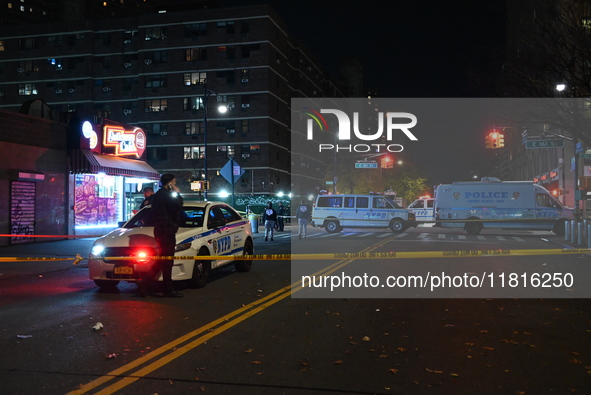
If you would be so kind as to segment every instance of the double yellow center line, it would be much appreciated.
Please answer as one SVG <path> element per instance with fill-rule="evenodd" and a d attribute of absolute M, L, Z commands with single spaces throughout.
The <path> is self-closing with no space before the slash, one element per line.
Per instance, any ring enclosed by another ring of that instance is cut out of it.
<path fill-rule="evenodd" d="M 68 395 L 74 395 L 85 394 L 100 387 L 104 387 L 94 394 L 101 395 L 112 394 L 142 378 L 216 336 L 231 328 L 302 289 L 300 280 L 279 290 L 213 321 L 121 367 L 112 371 L 97 379 L 81 386 L 77 389 L 68 393 Z M 342 259 L 314 274 L 314 276 L 328 275 L 351 263 L 355 259 Z M 364 249 L 359 253 L 367 253 L 377 249 L 377 244 Z M 105 387 L 104 386 L 114 380 L 119 380 Z"/>

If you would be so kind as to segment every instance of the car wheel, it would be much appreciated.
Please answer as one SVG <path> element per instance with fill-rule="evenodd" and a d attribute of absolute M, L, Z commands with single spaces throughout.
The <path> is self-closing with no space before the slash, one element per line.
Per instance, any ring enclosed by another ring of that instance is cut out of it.
<path fill-rule="evenodd" d="M 391 221 L 389 226 L 390 230 L 394 233 L 400 233 L 404 231 L 405 229 L 405 225 L 403 220 L 399 219 L 395 219 Z"/>
<path fill-rule="evenodd" d="M 119 283 L 119 281 L 105 280 L 94 280 L 95 284 L 99 287 L 103 289 L 111 289 L 116 288 Z"/>
<path fill-rule="evenodd" d="M 341 229 L 339 225 L 338 221 L 330 220 L 325 223 L 325 228 L 328 233 L 338 233 Z"/>
<path fill-rule="evenodd" d="M 207 260 L 195 260 L 192 276 L 191 280 L 189 280 L 189 286 L 196 288 L 203 288 L 207 283 L 211 269 L 211 261 Z M 203 249 L 199 251 L 198 255 L 209 255 L 208 251 Z"/>
<path fill-rule="evenodd" d="M 465 231 L 470 235 L 478 235 L 480 232 L 482 228 L 481 224 L 477 222 L 470 222 L 465 224 Z"/>
<path fill-rule="evenodd" d="M 559 236 L 564 236 L 565 234 L 565 227 L 566 221 L 562 220 L 559 220 L 558 222 L 557 220 L 553 227 L 552 232 Z"/>
<path fill-rule="evenodd" d="M 249 272 L 252 266 L 252 260 L 238 260 L 234 262 L 235 269 L 239 272 Z M 253 244 L 251 239 L 247 239 L 244 246 L 243 255 L 244 256 L 254 255 L 254 249 Z"/>

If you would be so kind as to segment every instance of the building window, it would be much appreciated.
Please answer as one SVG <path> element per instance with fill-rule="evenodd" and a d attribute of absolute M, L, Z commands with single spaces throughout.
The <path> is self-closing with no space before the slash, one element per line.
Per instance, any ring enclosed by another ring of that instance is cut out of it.
<path fill-rule="evenodd" d="M 146 75 L 145 86 L 147 88 L 153 88 L 166 87 L 167 85 L 167 77 L 164 75 L 148 75 L 147 77 Z"/>
<path fill-rule="evenodd" d="M 165 27 L 154 27 L 152 28 L 147 28 L 146 31 L 145 36 L 145 40 L 163 40 L 167 38 L 167 28 Z"/>
<path fill-rule="evenodd" d="M 185 60 L 188 61 L 195 61 L 206 60 L 207 58 L 207 52 L 206 48 L 191 48 L 185 50 Z"/>
<path fill-rule="evenodd" d="M 145 100 L 144 108 L 145 112 L 155 112 L 166 111 L 167 109 L 167 99 L 154 99 L 150 100 Z"/>
<path fill-rule="evenodd" d="M 5 45 L 4 40 L 0 40 L 0 52 L 6 51 L 5 50 Z"/>
<path fill-rule="evenodd" d="M 250 81 L 249 71 L 248 69 L 244 69 L 240 71 L 241 78 L 241 82 L 246 83 Z"/>
<path fill-rule="evenodd" d="M 194 38 L 205 37 L 207 34 L 207 24 L 205 23 L 192 23 L 194 24 L 189 24 L 185 25 L 184 30 L 184 37 L 187 38 Z"/>
<path fill-rule="evenodd" d="M 168 124 L 166 123 L 155 123 L 153 124 L 148 124 L 143 127 L 146 132 L 146 133 L 150 134 L 161 135 L 163 136 L 168 134 Z"/>
<path fill-rule="evenodd" d="M 204 132 L 204 123 L 202 122 L 186 122 L 185 125 L 185 134 L 188 135 L 194 135 L 203 134 Z"/>
<path fill-rule="evenodd" d="M 234 70 L 223 70 L 225 71 L 220 71 L 216 72 L 216 78 L 225 78 L 227 84 L 234 84 L 235 80 L 235 74 Z"/>
<path fill-rule="evenodd" d="M 233 158 L 235 155 L 235 146 L 231 145 L 219 145 L 221 146 L 217 146 L 217 153 L 221 153 L 225 154 L 225 156 L 229 158 Z"/>
<path fill-rule="evenodd" d="M 204 106 L 203 97 L 199 96 L 200 97 L 184 98 L 183 101 L 183 109 L 186 110 L 200 110 L 204 109 Z"/>
<path fill-rule="evenodd" d="M 31 83 L 28 83 L 24 84 L 19 84 L 19 95 L 24 96 L 34 95 L 38 94 L 36 84 Z"/>
<path fill-rule="evenodd" d="M 34 60 L 28 60 L 24 61 L 19 61 L 17 70 L 19 73 L 28 72 L 38 72 L 39 70 L 38 61 Z"/>
<path fill-rule="evenodd" d="M 18 40 L 18 49 L 24 50 L 33 49 L 37 49 L 38 47 L 38 42 L 37 38 L 23 38 Z"/>
<path fill-rule="evenodd" d="M 154 51 L 147 53 L 146 52 L 145 58 L 144 58 L 147 64 L 158 64 L 167 63 L 168 59 L 168 55 L 166 50 L 161 50 L 163 51 Z"/>
<path fill-rule="evenodd" d="M 241 123 L 241 133 L 244 135 L 249 133 L 249 121 L 247 120 L 243 120 Z"/>
<path fill-rule="evenodd" d="M 52 58 L 47 60 L 49 64 L 56 68 L 54 69 L 56 70 L 62 70 L 63 68 L 63 59 L 59 58 Z"/>
<path fill-rule="evenodd" d="M 241 46 L 241 57 L 244 58 L 248 58 L 251 56 L 251 52 L 261 49 L 259 44 L 248 44 L 250 45 L 245 45 Z"/>
<path fill-rule="evenodd" d="M 183 159 L 203 159 L 205 155 L 204 148 L 203 146 L 192 146 L 188 147 L 184 147 L 184 154 Z"/>
<path fill-rule="evenodd" d="M 235 23 L 232 21 L 223 21 L 221 22 L 217 22 L 216 26 L 219 28 L 226 28 L 226 34 L 231 35 L 233 35 L 235 32 Z"/>
<path fill-rule="evenodd" d="M 168 152 L 167 148 L 148 148 L 148 160 L 167 160 L 168 156 Z"/>
<path fill-rule="evenodd" d="M 218 107 L 219 107 L 223 105 L 224 106 L 228 109 L 234 109 L 236 105 L 235 100 L 235 96 L 233 95 L 216 95 Z"/>
<path fill-rule="evenodd" d="M 184 84 L 185 86 L 196 85 L 202 85 L 206 83 L 207 81 L 207 73 L 205 72 L 196 72 L 192 73 L 184 73 Z"/>
<path fill-rule="evenodd" d="M 591 30 L 591 17 L 583 17 L 582 20 L 582 26 L 584 30 Z"/>

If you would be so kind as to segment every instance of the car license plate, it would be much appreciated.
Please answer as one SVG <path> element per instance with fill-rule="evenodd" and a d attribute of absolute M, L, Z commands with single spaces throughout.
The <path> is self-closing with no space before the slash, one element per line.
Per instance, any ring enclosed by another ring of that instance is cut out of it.
<path fill-rule="evenodd" d="M 133 274 L 133 267 L 121 266 L 119 267 L 115 267 L 114 269 L 114 273 L 117 274 L 129 274 L 127 275 Z"/>

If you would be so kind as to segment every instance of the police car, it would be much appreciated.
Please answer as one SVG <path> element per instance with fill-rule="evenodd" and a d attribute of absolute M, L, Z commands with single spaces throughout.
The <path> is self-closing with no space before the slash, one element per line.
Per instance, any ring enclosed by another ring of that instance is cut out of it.
<path fill-rule="evenodd" d="M 187 281 L 189 286 L 200 288 L 206 285 L 211 270 L 233 264 L 238 272 L 249 272 L 252 264 L 252 260 L 232 260 L 232 256 L 241 255 L 254 255 L 253 237 L 249 221 L 225 203 L 217 202 L 185 202 L 176 237 L 177 242 L 174 256 L 186 257 L 216 255 L 228 256 L 228 259 L 211 261 L 195 259 L 178 259 L 174 261 L 172 276 L 173 281 Z M 154 232 L 151 205 L 141 210 L 121 227 L 112 231 L 96 240 L 92 247 L 89 262 L 89 277 L 101 288 L 114 287 L 121 281 L 136 282 L 146 275 L 154 261 L 150 257 L 161 255 L 157 241 L 153 238 Z M 127 257 L 122 260 L 114 257 Z"/>

